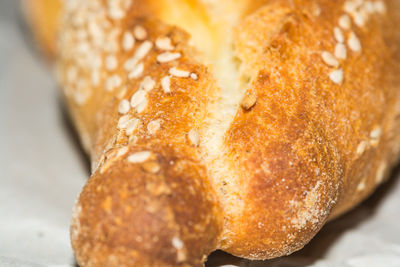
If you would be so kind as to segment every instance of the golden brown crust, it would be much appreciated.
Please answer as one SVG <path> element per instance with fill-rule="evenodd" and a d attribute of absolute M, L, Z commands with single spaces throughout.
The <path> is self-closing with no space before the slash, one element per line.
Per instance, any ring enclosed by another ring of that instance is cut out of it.
<path fill-rule="evenodd" d="M 174 265 L 200 265 L 206 254 L 218 248 L 249 259 L 265 259 L 289 254 L 305 245 L 328 220 L 345 212 L 367 197 L 385 178 L 390 168 L 398 158 L 400 150 L 400 104 L 399 85 L 400 35 L 393 26 L 399 21 L 399 1 L 334 1 L 326 0 L 224 1 L 216 5 L 211 1 L 180 0 L 162 1 L 120 1 L 80 1 L 78 6 L 67 6 L 61 32 L 58 63 L 59 76 L 71 112 L 93 164 L 93 174 L 79 198 L 71 230 L 72 243 L 79 263 L 84 266 L 111 265 L 141 266 Z M 224 66 L 232 67 L 236 62 L 239 68 L 227 78 Z M 191 37 L 195 47 L 189 45 Z"/>

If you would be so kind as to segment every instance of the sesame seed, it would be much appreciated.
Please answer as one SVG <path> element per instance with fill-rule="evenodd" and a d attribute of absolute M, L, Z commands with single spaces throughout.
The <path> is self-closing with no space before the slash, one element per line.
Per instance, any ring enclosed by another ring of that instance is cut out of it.
<path fill-rule="evenodd" d="M 164 52 L 166 53 L 159 54 L 157 57 L 157 61 L 161 63 L 172 61 L 177 59 L 181 57 L 181 54 L 178 52 L 173 53 L 171 52 Z"/>
<path fill-rule="evenodd" d="M 105 83 L 105 87 L 106 91 L 110 92 L 114 90 L 115 88 L 120 86 L 122 82 L 122 81 L 119 75 L 115 74 L 114 74 L 107 79 Z"/>
<path fill-rule="evenodd" d="M 128 87 L 124 86 L 117 92 L 116 97 L 119 99 L 123 99 L 127 92 L 127 88 Z"/>
<path fill-rule="evenodd" d="M 136 135 L 130 135 L 128 140 L 129 144 L 135 144 L 137 142 L 138 138 Z"/>
<path fill-rule="evenodd" d="M 200 141 L 200 137 L 198 131 L 193 129 L 191 129 L 188 133 L 188 138 L 190 142 L 193 146 L 198 146 Z"/>
<path fill-rule="evenodd" d="M 117 153 L 116 156 L 118 158 L 126 154 L 128 151 L 129 150 L 128 147 L 125 146 L 125 147 L 120 148 Z"/>
<path fill-rule="evenodd" d="M 98 86 L 100 83 L 100 72 L 97 70 L 93 70 L 91 73 L 91 81 L 93 86 Z"/>
<path fill-rule="evenodd" d="M 147 98 L 139 104 L 136 108 L 136 111 L 139 113 L 141 113 L 146 109 L 148 102 Z"/>
<path fill-rule="evenodd" d="M 122 130 L 126 128 L 131 117 L 129 116 L 131 115 L 123 115 L 125 116 L 121 116 L 118 121 L 117 126 L 118 129 Z"/>
<path fill-rule="evenodd" d="M 336 58 L 344 60 L 347 58 L 347 49 L 345 45 L 341 43 L 340 43 L 335 46 L 335 50 L 334 54 Z"/>
<path fill-rule="evenodd" d="M 343 41 L 345 40 L 344 35 L 342 31 L 339 27 L 335 27 L 334 30 L 334 35 L 337 42 L 341 43 L 345 42 Z"/>
<path fill-rule="evenodd" d="M 124 18 L 125 14 L 124 10 L 115 5 L 110 5 L 108 11 L 108 16 L 112 19 L 118 20 Z"/>
<path fill-rule="evenodd" d="M 146 39 L 147 35 L 147 32 L 145 28 L 139 25 L 135 26 L 133 31 L 134 33 L 135 38 L 139 40 L 143 40 Z"/>
<path fill-rule="evenodd" d="M 173 67 L 169 69 L 169 73 L 173 76 L 180 77 L 189 77 L 190 73 L 189 71 L 181 70 L 175 67 Z"/>
<path fill-rule="evenodd" d="M 161 120 L 159 119 L 152 121 L 148 123 L 147 128 L 147 129 L 149 133 L 149 134 L 153 135 L 154 134 L 160 129 L 161 125 Z"/>
<path fill-rule="evenodd" d="M 149 173 L 153 173 L 154 174 L 159 172 L 161 168 L 159 164 L 157 162 L 151 161 L 150 162 L 146 162 L 142 164 L 142 166 L 143 170 Z"/>
<path fill-rule="evenodd" d="M 367 142 L 363 140 L 363 141 L 360 142 L 357 147 L 356 151 L 357 155 L 360 155 L 364 153 L 367 147 L 368 143 L 369 142 Z"/>
<path fill-rule="evenodd" d="M 359 2 L 363 2 L 361 1 L 346 1 L 344 4 L 344 11 L 350 14 L 352 14 L 356 11 L 360 4 Z"/>
<path fill-rule="evenodd" d="M 124 69 L 127 71 L 132 71 L 135 67 L 137 64 L 139 60 L 137 58 L 133 57 L 129 59 L 125 62 L 124 67 Z"/>
<path fill-rule="evenodd" d="M 365 13 L 366 11 L 366 14 L 373 14 L 375 12 L 375 8 L 374 3 L 370 1 L 366 1 L 363 6 L 362 9 Z"/>
<path fill-rule="evenodd" d="M 365 184 L 365 180 L 363 180 L 358 184 L 357 189 L 358 193 L 359 192 L 364 190 L 366 186 Z"/>
<path fill-rule="evenodd" d="M 74 66 L 72 66 L 68 68 L 66 73 L 67 81 L 68 83 L 72 83 L 76 80 L 78 75 L 78 71 L 76 67 Z"/>
<path fill-rule="evenodd" d="M 365 25 L 366 21 L 366 15 L 363 14 L 365 13 L 359 12 L 355 12 L 353 15 L 353 19 L 355 24 L 360 27 L 363 27 Z"/>
<path fill-rule="evenodd" d="M 378 1 L 374 2 L 374 7 L 375 11 L 381 14 L 387 13 L 386 12 L 386 6 L 384 2 L 382 1 Z"/>
<path fill-rule="evenodd" d="M 172 244 L 175 248 L 179 250 L 183 248 L 184 244 L 183 243 L 178 237 L 174 237 L 172 240 Z"/>
<path fill-rule="evenodd" d="M 156 83 L 150 76 L 148 76 L 144 77 L 144 78 L 140 84 L 139 89 L 142 89 L 148 92 L 152 90 L 154 87 Z"/>
<path fill-rule="evenodd" d="M 370 133 L 370 138 L 375 139 L 379 139 L 382 133 L 382 131 L 380 127 L 377 127 L 373 129 Z"/>
<path fill-rule="evenodd" d="M 330 52 L 324 51 L 321 55 L 322 59 L 328 66 L 337 67 L 339 66 L 339 62 L 338 61 Z"/>
<path fill-rule="evenodd" d="M 333 71 L 332 71 L 329 76 L 330 80 L 335 83 L 340 85 L 341 84 L 342 84 L 344 76 L 343 71 L 342 69 L 338 69 Z"/>
<path fill-rule="evenodd" d="M 132 97 L 130 103 L 133 108 L 135 108 L 139 106 L 142 102 L 146 101 L 146 98 L 147 92 L 143 90 L 138 90 Z"/>
<path fill-rule="evenodd" d="M 141 63 L 137 65 L 136 65 L 130 73 L 129 72 L 128 78 L 130 79 L 134 79 L 139 78 L 142 74 L 144 70 L 144 65 L 145 64 Z"/>
<path fill-rule="evenodd" d="M 338 22 L 340 27 L 345 30 L 349 30 L 351 27 L 351 20 L 349 16 L 345 14 L 340 17 Z"/>
<path fill-rule="evenodd" d="M 197 80 L 198 79 L 198 75 L 195 73 L 191 73 L 190 76 L 193 80 Z"/>
<path fill-rule="evenodd" d="M 161 50 L 165 50 L 169 51 L 174 49 L 174 47 L 171 42 L 171 39 L 168 37 L 158 37 L 155 43 L 157 48 Z"/>
<path fill-rule="evenodd" d="M 127 159 L 129 162 L 134 163 L 142 163 L 146 161 L 151 158 L 152 154 L 152 152 L 148 151 L 143 151 L 141 152 L 137 152 L 133 154 L 130 155 Z"/>
<path fill-rule="evenodd" d="M 126 114 L 130 109 L 130 104 L 128 100 L 125 99 L 121 101 L 118 107 L 118 112 L 121 114 Z"/>
<path fill-rule="evenodd" d="M 378 184 L 382 182 L 385 174 L 385 172 L 387 168 L 387 164 L 386 162 L 382 162 L 379 166 L 376 173 L 376 181 Z"/>
<path fill-rule="evenodd" d="M 135 40 L 131 32 L 125 32 L 122 39 L 122 47 L 124 51 L 129 51 L 133 48 L 135 44 Z"/>
<path fill-rule="evenodd" d="M 89 94 L 86 92 L 80 91 L 76 91 L 73 95 L 74 99 L 77 105 L 81 106 L 86 103 L 87 99 L 89 98 Z"/>
<path fill-rule="evenodd" d="M 361 45 L 360 41 L 354 32 L 351 32 L 349 35 L 348 42 L 347 42 L 350 49 L 355 52 L 360 52 L 362 48 L 361 49 Z"/>
<path fill-rule="evenodd" d="M 162 88 L 165 93 L 169 93 L 171 92 L 170 87 L 170 77 L 168 76 L 164 76 L 161 80 L 161 84 Z"/>
<path fill-rule="evenodd" d="M 257 99 L 256 95 L 252 93 L 247 93 L 243 99 L 241 103 L 242 108 L 246 110 L 250 110 L 256 103 Z"/>
<path fill-rule="evenodd" d="M 116 69 L 118 65 L 118 63 L 117 59 L 114 55 L 110 55 L 106 57 L 105 62 L 105 66 L 108 71 L 111 71 Z"/>
<path fill-rule="evenodd" d="M 149 53 L 153 46 L 153 43 L 150 41 L 144 41 L 137 49 L 135 52 L 134 57 L 135 58 L 138 60 L 142 59 Z"/>
<path fill-rule="evenodd" d="M 138 128 L 140 121 L 140 120 L 136 118 L 133 118 L 129 120 L 126 124 L 125 132 L 128 136 L 132 135 L 134 131 Z"/>

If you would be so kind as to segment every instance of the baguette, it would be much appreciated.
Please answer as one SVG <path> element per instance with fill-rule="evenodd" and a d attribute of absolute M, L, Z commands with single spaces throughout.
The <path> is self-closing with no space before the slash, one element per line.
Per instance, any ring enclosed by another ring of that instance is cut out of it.
<path fill-rule="evenodd" d="M 400 20 L 400 1 L 326 0 L 259 0 L 255 1 L 241 0 L 210 1 L 202 0 L 108 0 L 63 1 L 60 19 L 32 23 L 34 32 L 47 27 L 55 29 L 52 34 L 58 77 L 70 112 L 92 163 L 92 175 L 83 189 L 75 206 L 71 226 L 71 241 L 77 261 L 81 266 L 201 266 L 210 252 L 219 249 L 247 259 L 267 259 L 290 254 L 306 245 L 326 222 L 349 210 L 366 198 L 386 179 L 391 168 L 399 158 L 400 146 L 400 34 L 396 27 Z M 46 0 L 27 1 L 27 5 L 38 5 Z M 50 18 L 54 11 L 48 9 L 41 13 Z M 36 21 L 33 8 L 30 19 Z"/>

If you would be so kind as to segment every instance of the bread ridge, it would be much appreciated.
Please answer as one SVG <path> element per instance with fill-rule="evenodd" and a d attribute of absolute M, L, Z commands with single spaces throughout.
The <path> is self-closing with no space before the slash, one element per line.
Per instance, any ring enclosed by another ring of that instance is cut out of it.
<path fill-rule="evenodd" d="M 192 169 L 199 177 L 189 176 L 205 195 L 200 194 L 191 199 L 201 207 L 202 218 L 197 218 L 199 225 L 211 230 L 205 233 L 197 232 L 204 245 L 200 248 L 192 245 L 201 241 L 188 241 L 188 248 L 184 253 L 171 247 L 171 239 L 176 230 L 160 242 L 176 252 L 174 262 L 162 261 L 163 265 L 200 264 L 204 255 L 218 247 L 235 255 L 252 259 L 266 259 L 289 254 L 303 247 L 327 221 L 345 212 L 367 197 L 387 177 L 388 171 L 398 158 L 400 138 L 398 131 L 400 125 L 399 66 L 399 35 L 393 27 L 399 20 L 399 1 L 331 1 L 325 0 L 225 1 L 226 5 L 214 6 L 212 1 L 177 0 L 171 1 L 133 1 L 122 19 L 108 20 L 111 29 L 122 29 L 117 38 L 120 46 L 124 31 L 138 25 L 146 29 L 147 39 L 153 42 L 153 48 L 144 59 L 144 74 L 154 77 L 157 86 L 148 94 L 148 107 L 141 116 L 135 145 L 117 127 L 123 85 L 111 92 L 103 91 L 106 79 L 100 80 L 99 86 L 85 85 L 79 92 L 79 78 L 67 80 L 73 66 L 80 66 L 84 78 L 89 80 L 91 65 L 84 62 L 74 51 L 83 42 L 67 41 L 68 29 L 79 29 L 72 17 L 65 18 L 60 37 L 59 75 L 67 101 L 84 143 L 92 158 L 94 174 L 81 196 L 78 206 L 88 201 L 86 196 L 95 195 L 95 185 L 103 179 L 118 191 L 115 171 L 126 169 L 125 175 L 119 172 L 117 181 L 129 181 L 131 173 L 140 173 L 141 167 L 126 162 L 130 154 L 146 150 L 154 152 L 163 173 L 149 176 L 169 188 L 164 182 L 168 177 L 179 184 L 183 173 L 164 163 L 164 158 L 183 160 L 182 169 Z M 155 40 L 161 36 L 169 36 L 182 58 L 165 63 L 158 63 L 156 58 L 162 51 L 154 47 Z M 75 245 L 75 252 L 81 265 L 90 265 L 89 259 L 110 261 L 111 249 L 101 250 Z M 121 52 L 121 47 L 116 51 L 119 64 L 117 71 L 107 72 L 101 66 L 102 76 L 109 78 L 114 72 L 124 77 L 123 63 L 136 51 Z M 98 209 L 87 208 L 73 219 L 72 235 L 77 234 L 78 221 L 95 214 L 102 218 Z M 125 79 L 120 83 L 129 87 L 123 98 L 128 100 L 138 89 L 141 79 Z M 93 10 L 103 10 L 105 16 L 119 16 L 117 11 L 112 11 L 105 1 L 92 1 Z M 157 266 L 160 249 L 155 257 L 135 255 L 136 264 Z M 154 197 L 154 203 L 165 203 L 168 211 L 176 201 L 161 200 L 153 189 L 142 192 Z M 161 78 L 171 76 L 171 93 L 162 94 Z M 173 66 L 190 72 L 189 77 L 176 77 L 168 73 Z M 346 48 L 346 59 L 331 58 L 340 43 Z M 163 122 L 155 134 L 150 135 L 147 125 L 159 119 Z M 213 147 L 213 130 L 224 120 L 221 132 L 216 138 L 217 148 Z M 234 69 L 223 69 L 223 65 L 212 61 L 216 58 L 236 65 Z M 237 96 L 229 103 L 229 86 L 236 83 Z M 96 198 L 96 208 L 107 197 L 105 192 Z M 185 223 L 164 219 L 179 228 L 185 228 Z M 351 18 L 349 30 L 343 21 L 347 14 Z M 235 71 L 231 82 L 223 73 Z M 362 5 L 364 13 L 353 11 L 356 5 Z M 218 115 L 219 108 L 227 108 L 228 114 Z M 83 1 L 79 4 L 81 12 L 89 2 Z M 128 205 L 121 200 L 116 210 Z M 224 33 L 233 43 L 220 38 Z M 135 49 L 145 41 L 136 40 Z M 218 49 L 230 51 L 221 56 Z M 121 149 L 127 151 L 121 156 L 116 156 Z M 187 197 L 187 192 L 180 192 L 178 196 Z M 103 63 L 107 53 L 103 51 L 101 55 Z M 146 183 L 142 177 L 137 177 L 139 183 Z M 90 239 L 88 231 L 84 240 Z M 81 31 L 73 36 L 84 35 Z M 138 193 L 137 199 L 145 197 Z M 107 231 L 113 227 L 105 225 Z M 120 1 L 121 5 L 130 1 Z"/>

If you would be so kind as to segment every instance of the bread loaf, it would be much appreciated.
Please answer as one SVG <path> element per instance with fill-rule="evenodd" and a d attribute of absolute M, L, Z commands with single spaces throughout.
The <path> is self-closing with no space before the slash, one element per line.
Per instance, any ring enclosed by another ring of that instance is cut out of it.
<path fill-rule="evenodd" d="M 55 29 L 45 41 L 50 47 L 54 47 L 58 77 L 70 112 L 92 163 L 92 174 L 76 203 L 71 226 L 71 241 L 78 263 L 82 266 L 201 266 L 210 252 L 219 249 L 250 259 L 266 259 L 287 255 L 303 247 L 327 221 L 347 211 L 371 194 L 386 178 L 400 151 L 400 32 L 396 28 L 399 22 L 400 1 L 326 0 L 156 0 L 70 0 L 62 2 L 59 19 L 45 3 L 39 11 L 29 7 L 34 33 L 48 28 Z M 26 1 L 26 6 L 39 6 L 47 0 Z M 36 20 L 43 16 L 53 20 Z"/>

